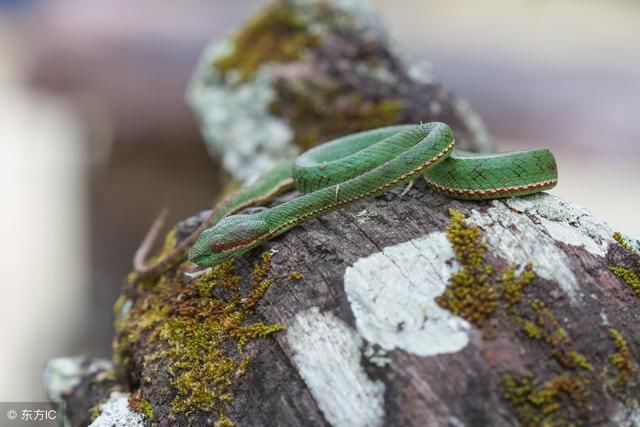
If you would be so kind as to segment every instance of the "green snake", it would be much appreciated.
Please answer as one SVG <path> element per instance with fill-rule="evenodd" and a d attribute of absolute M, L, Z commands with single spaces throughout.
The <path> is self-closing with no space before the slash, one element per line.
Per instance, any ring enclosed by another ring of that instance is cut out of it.
<path fill-rule="evenodd" d="M 444 123 L 433 123 L 386 127 L 354 134 L 325 143 L 305 152 L 293 163 L 287 162 L 280 165 L 217 206 L 203 224 L 182 246 L 192 245 L 188 254 L 189 259 L 200 266 L 213 266 L 238 256 L 285 232 L 307 220 L 355 203 L 378 196 L 423 174 L 428 185 L 438 192 L 457 199 L 482 200 L 531 194 L 552 188 L 557 182 L 557 167 L 552 153 L 545 149 L 497 154 L 474 154 L 455 150 L 452 130 Z M 250 214 L 235 214 L 248 207 L 260 205 L 294 186 L 305 195 L 269 209 Z"/>

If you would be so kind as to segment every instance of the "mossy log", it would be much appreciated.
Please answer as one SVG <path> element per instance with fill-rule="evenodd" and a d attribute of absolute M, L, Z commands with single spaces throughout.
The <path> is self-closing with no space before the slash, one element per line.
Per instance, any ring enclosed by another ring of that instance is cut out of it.
<path fill-rule="evenodd" d="M 397 192 L 309 221 L 230 264 L 194 278 L 187 262 L 156 278 L 131 279 L 117 308 L 116 361 L 125 380 L 118 388 L 131 390 L 130 407 L 146 408 L 147 420 L 162 425 L 255 425 L 414 426 L 468 425 L 637 425 L 639 414 L 640 316 L 640 257 L 634 247 L 586 211 L 548 194 L 492 202 L 474 203 L 449 200 L 418 183 L 404 196 Z M 78 393 L 78 388 L 94 382 L 93 390 L 113 376 L 96 376 L 95 371 L 68 387 L 67 411 L 90 407 L 106 397 Z M 119 393 L 110 399 L 125 401 Z M 53 373 L 59 361 L 48 368 Z"/>
<path fill-rule="evenodd" d="M 548 194 L 490 202 L 459 202 L 434 193 L 420 180 L 403 196 L 402 189 L 307 222 L 233 262 L 200 273 L 187 260 L 150 277 L 130 275 L 115 306 L 116 326 L 113 361 L 56 358 L 46 368 L 46 383 L 52 400 L 66 402 L 65 414 L 71 425 L 114 425 L 367 426 L 638 425 L 640 421 L 640 278 L 640 258 L 636 242 L 614 233 L 606 223 L 570 203 Z M 282 155 L 282 136 L 299 148 L 361 128 L 406 121 L 439 120 L 450 123 L 462 145 L 479 150 L 487 147 L 479 120 L 460 101 L 432 80 L 418 79 L 368 20 L 357 20 L 348 0 L 336 2 L 294 0 L 277 3 L 240 33 L 222 53 L 206 54 L 190 93 L 206 134 L 234 176 L 244 177 L 236 168 L 238 138 L 248 138 L 266 157 Z M 206 217 L 206 211 L 177 225 L 166 237 L 163 253 L 177 244 Z M 223 104 L 251 114 L 220 116 L 214 109 Z M 378 122 L 366 121 L 391 107 L 394 114 Z M 272 56 L 245 50 L 255 46 L 270 49 Z M 258 161 L 246 170 L 258 169 L 266 162 Z M 310 22 L 327 24 L 309 31 Z M 295 195 L 286 195 L 273 202 L 278 204 Z M 275 39 L 263 36 L 278 28 Z M 231 152 L 219 144 L 225 137 Z M 245 56 L 233 55 L 240 45 Z"/>
<path fill-rule="evenodd" d="M 213 44 L 205 50 L 187 93 L 187 99 L 196 114 L 205 140 L 212 154 L 220 160 L 226 172 L 236 179 L 245 180 L 253 177 L 283 158 L 293 156 L 321 142 L 354 132 L 393 124 L 444 121 L 454 130 L 458 147 L 473 150 L 488 150 L 490 146 L 483 123 L 469 105 L 443 86 L 425 61 L 414 57 L 388 34 L 375 13 L 360 0 L 276 0 L 233 36 Z"/>

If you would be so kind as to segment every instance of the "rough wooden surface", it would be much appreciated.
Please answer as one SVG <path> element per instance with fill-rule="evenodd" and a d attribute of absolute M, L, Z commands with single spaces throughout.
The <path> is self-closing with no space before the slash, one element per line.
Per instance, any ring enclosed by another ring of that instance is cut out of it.
<path fill-rule="evenodd" d="M 402 198 L 398 190 L 365 204 L 360 204 L 308 222 L 240 259 L 235 269 L 244 280 L 251 276 L 264 251 L 273 253 L 269 277 L 275 280 L 255 309 L 255 320 L 284 325 L 286 329 L 268 338 L 249 342 L 242 357 L 252 357 L 245 374 L 233 382 L 231 402 L 225 405 L 226 416 L 238 425 L 372 425 L 468 425 L 530 425 L 526 413 L 560 426 L 570 421 L 578 425 L 633 425 L 638 422 L 638 383 L 640 297 L 609 269 L 610 264 L 638 268 L 637 257 L 613 240 L 609 226 L 569 203 L 548 194 L 488 203 L 457 202 L 440 196 L 419 183 Z M 536 278 L 524 288 L 515 317 L 500 307 L 482 327 L 455 315 L 441 307 L 436 298 L 449 286 L 452 273 L 462 268 L 443 230 L 450 224 L 450 207 L 465 213 L 469 227 L 476 224 L 487 247 L 487 259 L 497 271 L 512 265 L 521 267 L 531 259 Z M 185 414 L 173 414 L 169 404 L 173 392 L 170 358 L 155 363 L 152 379 L 140 382 L 139 378 L 152 372 L 128 372 L 129 384 L 138 387 L 154 407 L 154 422 L 164 425 L 212 422 L 217 414 L 196 411 Z M 568 380 L 570 385 L 533 407 L 506 397 L 505 375 L 518 379 L 531 378 L 533 390 L 521 392 L 533 400 L 535 388 Z M 618 382 L 619 370 L 610 358 L 619 350 L 609 330 L 617 329 L 626 343 L 631 368 L 628 379 Z M 132 368 L 152 369 L 144 359 L 157 350 L 157 343 L 146 347 L 143 339 L 134 344 Z M 558 342 L 546 342 L 524 327 L 521 319 L 529 320 Z M 541 325 L 528 305 L 538 299 L 549 311 Z M 590 367 L 585 369 L 557 355 L 582 354 Z M 83 403 L 85 397 L 73 393 L 67 402 L 70 408 Z M 142 298 L 146 292 L 129 289 L 129 296 Z M 289 280 L 293 271 L 303 274 L 303 280 Z M 558 406 L 544 419 L 543 410 Z"/>
<path fill-rule="evenodd" d="M 226 266 L 200 276 L 187 261 L 152 278 L 130 276 L 115 310 L 114 362 L 61 359 L 52 361 L 46 371 L 50 397 L 67 403 L 67 416 L 74 424 L 113 425 L 185 425 L 378 426 L 639 425 L 640 303 L 640 258 L 633 247 L 616 242 L 608 225 L 580 208 L 547 194 L 495 202 L 460 202 L 437 195 L 420 180 L 404 197 L 400 188 L 378 198 L 309 221 Z M 311 83 L 319 74 L 349 84 L 345 79 L 362 67 L 331 68 L 318 65 L 348 55 L 330 41 L 370 33 L 346 32 L 340 23 L 337 34 L 327 33 L 315 54 L 301 56 L 307 65 L 283 63 L 268 68 L 270 85 L 275 79 L 282 104 L 273 110 L 295 130 L 294 135 L 324 132 L 305 115 L 292 115 L 292 89 L 314 90 Z M 456 100 L 434 83 L 411 82 L 424 88 L 393 94 L 403 100 L 391 122 L 423 118 L 419 98 L 429 105 L 430 93 L 443 96 L 432 99 L 449 107 L 433 109 L 472 145 L 474 128 Z M 402 81 L 409 74 L 379 39 L 362 37 L 364 51 L 383 57 Z M 215 80 L 213 86 L 201 87 L 202 94 L 227 94 L 220 99 L 232 102 L 239 87 Z M 166 239 L 173 246 L 204 218 L 202 214 L 182 223 Z M 331 2 L 281 2 L 315 16 Z M 354 85 L 378 103 L 385 99 L 375 91 L 386 85 L 366 86 L 367 78 L 354 79 Z M 249 130 L 268 125 L 254 117 L 240 116 Z M 345 0 L 330 22 L 344 22 Z M 366 118 L 372 103 L 358 106 L 358 118 Z M 314 64 L 326 73 L 291 72 L 308 70 Z M 230 130 L 241 123 L 237 117 L 226 123 Z M 245 90 L 265 88 L 255 81 Z M 334 124 L 330 117 L 323 116 L 322 124 Z M 348 126 L 331 132 L 350 132 Z"/>

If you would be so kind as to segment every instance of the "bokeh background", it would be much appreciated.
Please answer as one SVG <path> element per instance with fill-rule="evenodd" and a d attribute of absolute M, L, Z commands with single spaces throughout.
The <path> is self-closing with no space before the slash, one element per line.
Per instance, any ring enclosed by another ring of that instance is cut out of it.
<path fill-rule="evenodd" d="M 131 256 L 160 207 L 171 206 L 171 220 L 181 219 L 207 207 L 221 186 L 215 179 L 219 165 L 208 157 L 194 121 L 183 100 L 185 88 L 202 49 L 212 40 L 220 39 L 267 3 L 263 0 L 183 0 L 177 3 L 148 0 L 0 0 L 0 401 L 31 401 L 44 399 L 39 373 L 50 357 L 83 353 L 110 358 L 113 304 L 131 264 Z M 559 159 L 560 183 L 552 192 L 588 208 L 622 232 L 640 237 L 640 24 L 640 2 L 628 0 L 371 0 L 397 38 L 430 62 L 445 84 L 470 101 L 486 122 L 497 145 L 503 150 L 544 146 L 551 147 Z"/>

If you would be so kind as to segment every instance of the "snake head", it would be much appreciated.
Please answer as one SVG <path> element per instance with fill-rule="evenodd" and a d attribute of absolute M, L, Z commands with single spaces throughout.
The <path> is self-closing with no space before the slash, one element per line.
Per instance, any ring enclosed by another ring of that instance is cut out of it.
<path fill-rule="evenodd" d="M 269 229 L 268 224 L 257 214 L 252 215 L 234 215 L 223 219 L 214 226 L 203 231 L 189 251 L 189 260 L 201 266 L 212 266 L 239 256 L 262 243 Z"/>

